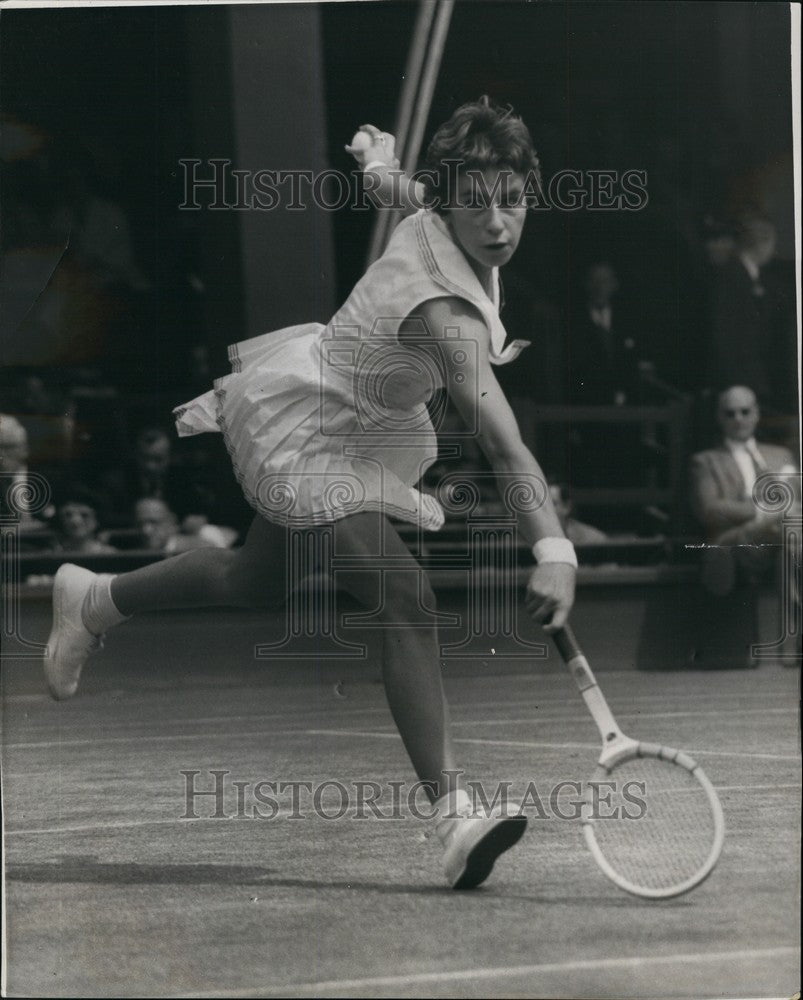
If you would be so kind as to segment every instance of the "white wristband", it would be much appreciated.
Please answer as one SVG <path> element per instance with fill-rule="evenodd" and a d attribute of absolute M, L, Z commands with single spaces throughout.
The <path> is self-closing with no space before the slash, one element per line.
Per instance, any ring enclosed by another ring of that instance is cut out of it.
<path fill-rule="evenodd" d="M 576 568 L 578 564 L 574 546 L 568 539 L 557 537 L 547 537 L 541 539 L 533 545 L 532 551 L 537 563 L 561 563 L 568 564 Z"/>
<path fill-rule="evenodd" d="M 373 160 L 368 163 L 362 168 L 365 173 L 379 166 L 387 167 L 392 170 L 392 165 L 384 161 L 377 160 Z"/>

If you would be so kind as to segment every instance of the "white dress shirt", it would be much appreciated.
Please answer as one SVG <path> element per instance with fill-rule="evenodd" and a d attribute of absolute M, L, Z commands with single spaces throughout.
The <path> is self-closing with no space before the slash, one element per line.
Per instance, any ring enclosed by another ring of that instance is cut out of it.
<path fill-rule="evenodd" d="M 741 474 L 744 483 L 746 499 L 752 499 L 753 490 L 758 474 L 766 470 L 766 464 L 758 448 L 755 438 L 751 438 L 745 442 L 726 439 L 725 443 L 733 456 Z"/>

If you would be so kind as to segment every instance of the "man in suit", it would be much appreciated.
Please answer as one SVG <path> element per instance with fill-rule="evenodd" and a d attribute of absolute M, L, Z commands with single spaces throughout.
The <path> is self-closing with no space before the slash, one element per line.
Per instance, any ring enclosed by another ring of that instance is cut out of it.
<path fill-rule="evenodd" d="M 749 211 L 742 214 L 737 225 L 735 252 L 728 261 L 713 269 L 710 306 L 710 331 L 707 382 L 710 388 L 720 391 L 731 385 L 749 383 L 766 411 L 791 412 L 797 409 L 796 381 L 789 373 L 789 363 L 796 371 L 796 337 L 789 307 L 789 284 L 774 258 L 776 243 L 775 229 L 771 222 L 756 212 Z"/>
<path fill-rule="evenodd" d="M 593 264 L 586 271 L 584 282 L 584 296 L 580 308 L 572 312 L 569 320 L 567 365 L 569 402 L 579 405 L 622 405 L 636 403 L 639 386 L 638 371 L 639 355 L 633 332 L 624 318 L 617 300 L 620 285 L 616 272 L 610 263 L 601 261 Z"/>
<path fill-rule="evenodd" d="M 799 535 L 783 531 L 783 512 L 770 513 L 753 500 L 754 487 L 761 476 L 780 473 L 795 492 L 795 504 L 798 511 L 800 503 L 799 481 L 787 478 L 797 473 L 794 457 L 787 448 L 756 442 L 755 433 L 761 415 L 755 392 L 746 386 L 731 386 L 718 396 L 717 420 L 724 437 L 718 447 L 693 455 L 691 462 L 691 484 L 690 499 L 692 511 L 705 531 L 708 544 L 703 551 L 702 584 L 710 594 L 722 599 L 742 584 L 752 589 L 778 563 L 783 544 L 797 546 L 793 556 L 798 571 L 791 574 L 791 585 L 786 596 L 792 608 L 799 602 Z"/>
<path fill-rule="evenodd" d="M 577 406 L 622 406 L 638 404 L 641 394 L 639 373 L 640 353 L 633 328 L 626 318 L 618 300 L 619 282 L 615 269 L 607 261 L 599 261 L 586 268 L 583 295 L 577 307 L 570 312 L 566 342 L 567 403 Z M 578 422 L 570 428 L 571 482 L 578 487 L 618 487 L 642 485 L 641 476 L 645 460 L 639 427 L 635 424 L 597 424 Z M 616 451 L 617 461 L 611 462 L 611 449 Z"/>

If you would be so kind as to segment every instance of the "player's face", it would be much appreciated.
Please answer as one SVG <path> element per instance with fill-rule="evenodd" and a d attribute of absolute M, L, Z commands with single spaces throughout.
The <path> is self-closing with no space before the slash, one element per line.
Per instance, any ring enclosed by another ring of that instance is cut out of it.
<path fill-rule="evenodd" d="M 448 210 L 446 216 L 454 237 L 474 268 L 488 269 L 506 264 L 512 257 L 520 240 L 526 214 L 526 204 L 523 198 L 524 178 L 506 168 L 489 168 L 484 171 L 470 171 L 460 176 L 455 207 Z"/>

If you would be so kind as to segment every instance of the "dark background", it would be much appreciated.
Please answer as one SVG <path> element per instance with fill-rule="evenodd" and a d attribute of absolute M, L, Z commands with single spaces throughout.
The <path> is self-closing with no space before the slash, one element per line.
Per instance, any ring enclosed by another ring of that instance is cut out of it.
<path fill-rule="evenodd" d="M 587 261 L 606 256 L 619 265 L 623 286 L 639 293 L 645 320 L 667 373 L 677 375 L 674 342 L 697 224 L 703 216 L 744 200 L 763 201 L 780 230 L 779 256 L 791 258 L 791 123 L 788 8 L 785 4 L 677 3 L 461 3 L 454 12 L 426 135 L 460 103 L 485 93 L 516 108 L 531 127 L 546 177 L 563 168 L 640 169 L 648 171 L 649 206 L 641 213 L 543 212 L 532 216 L 514 270 L 563 308 L 569 305 L 578 271 Z M 138 335 L 170 370 L 178 370 L 193 338 L 204 337 L 215 350 L 255 330 L 243 329 L 242 260 L 249 250 L 232 233 L 240 218 L 211 222 L 207 213 L 178 212 L 181 193 L 177 160 L 211 149 L 245 167 L 274 166 L 238 160 L 229 121 L 236 108 L 255 131 L 273 132 L 274 147 L 283 142 L 276 116 L 281 110 L 303 134 L 311 120 L 291 77 L 248 108 L 231 83 L 241 44 L 230 23 L 231 8 L 152 7 L 124 9 L 15 10 L 2 13 L 2 110 L 47 132 L 56 162 L 51 183 L 68 185 L 75 173 L 127 210 L 138 263 L 157 289 L 155 311 Z M 346 171 L 353 166 L 341 147 L 364 120 L 392 129 L 416 7 L 413 3 L 341 3 L 296 9 L 281 31 L 271 34 L 270 23 L 289 14 L 266 7 L 253 11 L 266 27 L 261 54 L 267 67 L 276 58 L 269 45 L 294 48 L 300 76 L 319 63 L 319 111 L 323 111 L 324 134 L 313 137 L 329 166 Z M 288 254 L 300 274 L 316 255 L 314 246 L 274 247 L 260 267 L 284 269 L 282 308 L 265 301 L 261 329 L 313 319 L 324 320 L 361 274 L 372 216 L 344 209 L 333 216 L 333 255 L 326 268 L 329 294 L 316 303 L 292 298 L 294 274 L 287 274 Z M 184 287 L 188 271 L 200 275 L 206 301 Z M 319 43 L 300 51 L 312 16 L 318 23 Z M 265 212 L 252 223 L 268 231 L 275 221 Z M 204 252 L 211 225 L 217 253 Z"/>

